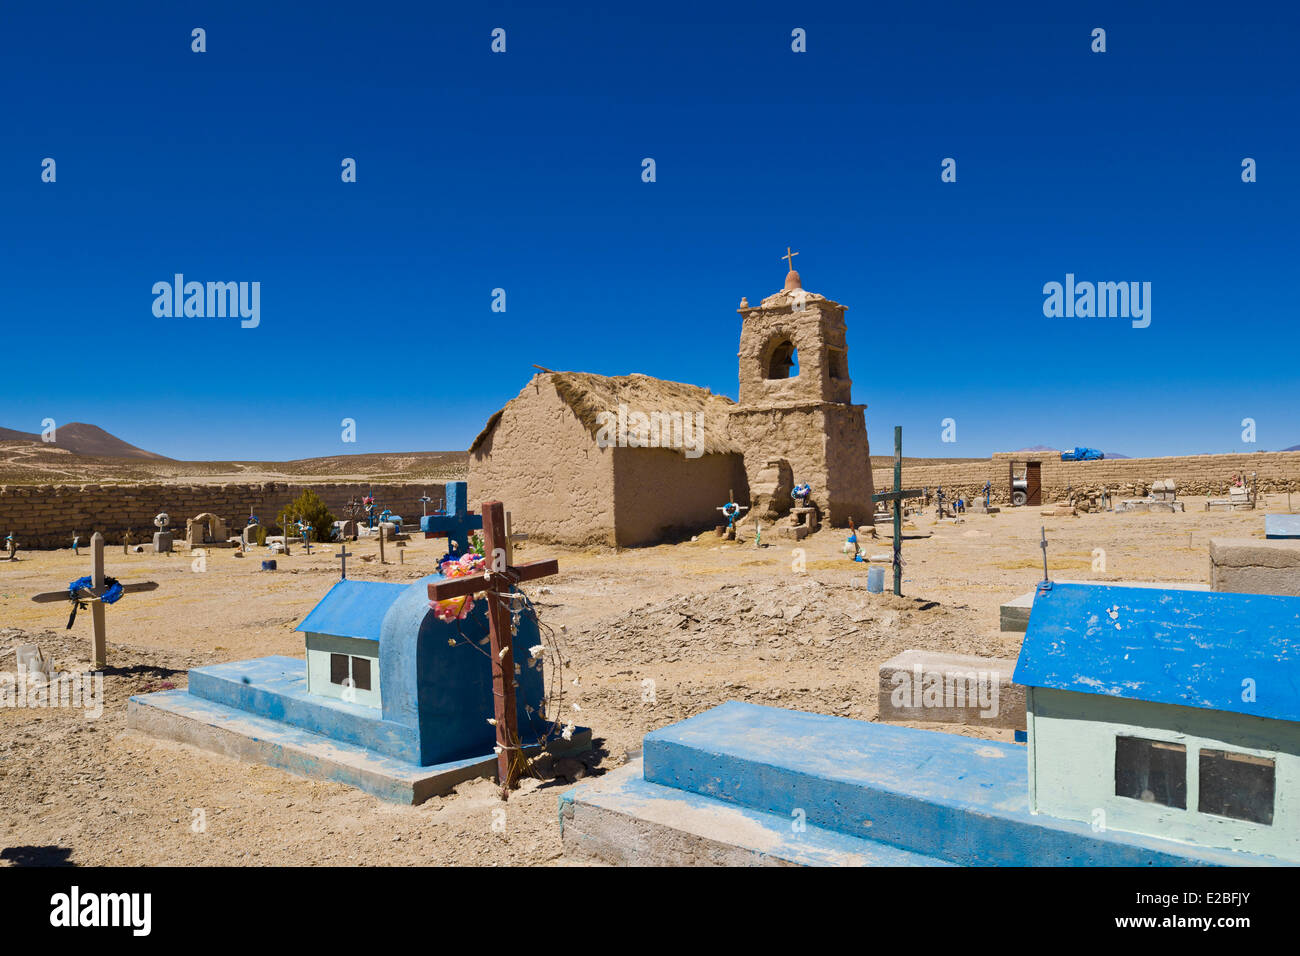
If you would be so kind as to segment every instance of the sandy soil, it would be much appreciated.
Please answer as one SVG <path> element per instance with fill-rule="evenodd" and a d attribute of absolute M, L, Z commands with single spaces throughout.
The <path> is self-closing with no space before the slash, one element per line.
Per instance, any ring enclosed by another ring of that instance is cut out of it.
<path fill-rule="evenodd" d="M 562 574 L 530 590 L 547 623 L 559 629 L 568 655 L 566 703 L 576 702 L 598 741 L 599 770 L 623 763 L 647 732 L 732 698 L 874 720 L 878 663 L 910 647 L 1014 658 L 1020 639 L 998 631 L 998 606 L 1041 579 L 1040 524 L 1047 528 L 1054 577 L 1104 580 L 1207 581 L 1210 536 L 1262 536 L 1262 512 L 1207 514 L 1194 498 L 1183 515 L 1097 514 L 1045 519 L 1033 508 L 939 524 L 928 514 L 915 520 L 924 538 L 905 541 L 905 598 L 865 593 L 867 569 L 840 554 L 845 532 L 827 530 L 805 541 L 806 572 L 793 571 L 793 542 L 725 544 L 711 534 L 690 543 L 619 552 L 581 552 L 538 546 L 519 550 L 518 560 L 558 556 Z M 204 572 L 193 571 L 190 555 L 130 555 L 108 548 L 108 573 L 124 581 L 157 580 L 158 591 L 128 595 L 108 609 L 109 651 L 103 716 L 95 721 L 72 709 L 11 709 L 0 712 L 0 861 L 23 863 L 231 865 L 268 864 L 562 864 L 556 801 L 567 780 L 530 780 L 503 806 L 486 780 L 416 807 L 394 806 L 341 785 L 313 781 L 129 732 L 124 725 L 127 697 L 185 683 L 188 666 L 269 654 L 302 655 L 302 638 L 292 630 L 339 576 L 332 546 L 308 556 L 297 547 L 275 573 L 260 573 L 260 555 L 211 550 Z M 67 604 L 33 604 L 31 594 L 58 589 L 90 569 L 84 551 L 21 552 L 16 563 L 0 561 L 0 669 L 13 671 L 16 644 L 38 642 L 64 671 L 87 668 L 88 611 L 66 632 Z M 350 577 L 410 581 L 431 570 L 442 543 L 416 539 L 405 550 L 405 564 L 379 565 L 374 542 L 351 544 Z M 1091 571 L 1096 548 L 1106 550 L 1107 573 Z M 967 729 L 963 732 L 1009 738 L 1009 731 Z M 865 544 L 868 555 L 889 549 L 883 540 Z"/>

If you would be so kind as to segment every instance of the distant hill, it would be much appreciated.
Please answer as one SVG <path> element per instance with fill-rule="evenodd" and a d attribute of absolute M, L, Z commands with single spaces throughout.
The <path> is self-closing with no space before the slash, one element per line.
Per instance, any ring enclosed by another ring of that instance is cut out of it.
<path fill-rule="evenodd" d="M 95 425 L 83 423 L 71 423 L 57 427 L 54 442 L 44 443 L 39 433 L 28 433 L 0 427 L 0 440 L 15 441 L 34 441 L 78 455 L 109 458 L 129 458 L 170 461 L 167 457 L 147 451 L 116 437 Z"/>
<path fill-rule="evenodd" d="M 1105 452 L 1105 459 L 1129 459 L 1132 457 L 1127 455 L 1118 453 L 1109 452 Z"/>
<path fill-rule="evenodd" d="M 1297 444 L 1280 450 L 1290 452 L 1293 451 L 1300 451 L 1300 444 Z"/>
<path fill-rule="evenodd" d="M 1033 452 L 1055 451 L 1059 450 L 1051 446 L 1043 445 L 1035 445 L 1033 446 L 1027 447 L 1015 450 L 1013 453 L 1020 454 L 1018 453 Z"/>

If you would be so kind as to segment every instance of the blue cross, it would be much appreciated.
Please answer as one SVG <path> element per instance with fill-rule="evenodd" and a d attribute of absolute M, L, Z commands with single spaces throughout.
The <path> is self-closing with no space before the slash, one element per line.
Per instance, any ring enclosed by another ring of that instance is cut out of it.
<path fill-rule="evenodd" d="M 467 482 L 450 482 L 446 486 L 446 509 L 444 513 L 426 515 L 421 518 L 420 527 L 426 538 L 430 538 L 446 534 L 449 540 L 449 551 L 453 550 L 462 555 L 469 551 L 469 532 L 483 527 L 482 515 L 468 513 L 468 503 Z"/>

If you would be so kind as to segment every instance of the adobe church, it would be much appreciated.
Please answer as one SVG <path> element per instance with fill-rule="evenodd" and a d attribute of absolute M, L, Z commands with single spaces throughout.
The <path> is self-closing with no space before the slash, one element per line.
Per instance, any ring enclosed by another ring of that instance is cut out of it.
<path fill-rule="evenodd" d="M 469 487 L 474 507 L 494 498 L 508 503 L 515 523 L 535 540 L 575 545 L 637 546 L 697 533 L 725 523 L 718 508 L 731 499 L 751 507 L 743 522 L 761 521 L 766 537 L 790 523 L 793 485 L 807 483 L 821 520 L 836 526 L 871 524 L 873 487 L 864 406 L 852 403 L 843 305 L 804 289 L 787 250 L 790 267 L 783 289 L 751 307 L 745 298 L 740 304 L 739 401 L 713 394 L 709 389 L 640 375 L 606 376 L 574 372 L 544 372 L 535 376 L 515 398 L 491 417 L 470 448 Z"/>

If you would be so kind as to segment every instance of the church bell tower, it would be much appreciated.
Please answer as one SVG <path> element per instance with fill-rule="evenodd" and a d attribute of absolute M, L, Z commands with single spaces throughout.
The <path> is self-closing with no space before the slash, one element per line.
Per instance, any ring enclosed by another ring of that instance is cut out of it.
<path fill-rule="evenodd" d="M 758 473 L 774 459 L 788 460 L 794 481 L 813 485 L 813 498 L 831 524 L 844 526 L 851 516 L 860 525 L 871 524 L 873 488 L 865 423 L 865 405 L 853 405 L 847 358 L 845 306 L 803 289 L 800 274 L 792 268 L 794 253 L 788 248 L 784 257 L 790 265 L 783 289 L 752 307 L 743 299 L 738 312 L 742 318 L 739 353 L 739 403 L 731 413 L 729 433 L 733 443 L 743 450 L 749 484 L 754 488 Z"/>

